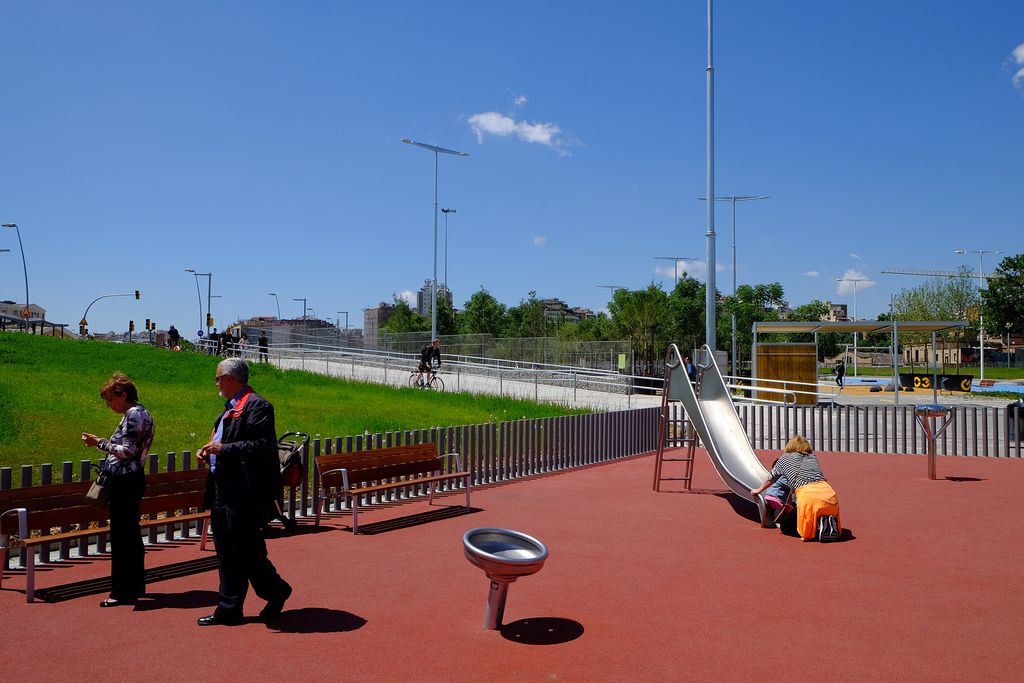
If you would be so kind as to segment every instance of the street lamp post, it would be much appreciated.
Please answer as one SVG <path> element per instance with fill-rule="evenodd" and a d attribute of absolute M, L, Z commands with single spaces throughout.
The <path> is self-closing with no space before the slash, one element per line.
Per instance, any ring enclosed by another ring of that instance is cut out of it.
<path fill-rule="evenodd" d="M 857 286 L 859 282 L 865 282 L 870 281 L 866 278 L 836 278 L 836 282 L 852 282 L 854 286 L 854 321 L 858 320 L 857 311 Z M 854 330 L 854 377 L 857 377 L 858 362 L 857 351 L 858 333 Z"/>
<path fill-rule="evenodd" d="M 447 273 L 448 251 L 448 219 L 449 215 L 458 212 L 453 208 L 442 208 L 441 210 L 445 217 L 445 238 L 444 242 L 445 246 L 444 251 L 444 281 L 443 279 L 444 286 L 447 290 Z"/>
<path fill-rule="evenodd" d="M 438 203 L 437 199 L 438 185 L 438 158 L 441 153 L 464 157 L 470 156 L 468 153 L 448 149 L 437 146 L 414 141 L 408 138 L 400 138 L 401 142 L 429 150 L 434 153 L 434 190 L 433 213 L 433 272 L 431 292 L 431 339 L 437 339 L 437 236 L 438 232 L 437 219 Z"/>
<path fill-rule="evenodd" d="M 984 328 L 981 297 L 984 286 L 984 269 L 983 262 L 985 254 L 1002 254 L 1001 250 L 973 250 L 959 249 L 954 252 L 959 255 L 976 254 L 979 256 L 979 287 L 978 291 L 979 299 L 978 303 L 979 323 L 979 370 L 980 380 L 984 380 Z"/>
<path fill-rule="evenodd" d="M 335 311 L 339 315 L 344 314 L 345 318 L 345 325 L 344 329 L 345 331 L 345 338 L 347 342 L 347 332 L 349 324 L 348 311 Z M 340 328 L 340 317 L 336 322 L 336 327 Z"/>
<path fill-rule="evenodd" d="M 278 296 L 276 293 L 268 293 L 269 296 L 273 296 L 275 299 L 276 304 L 277 308 L 277 316 L 280 321 L 281 317 L 281 314 Z"/>
<path fill-rule="evenodd" d="M 211 316 L 212 283 L 212 272 L 208 273 L 199 273 L 194 270 L 196 269 L 189 268 L 184 271 L 193 273 L 196 279 L 198 293 L 198 277 L 203 276 L 207 278 L 208 282 L 206 321 L 206 333 L 208 338 L 209 336 L 212 321 Z M 201 294 L 200 296 L 200 310 L 201 308 Z"/>
<path fill-rule="evenodd" d="M 88 324 L 87 321 L 87 316 L 92 305 L 102 299 L 115 297 L 134 296 L 138 299 L 140 291 L 136 290 L 132 292 L 102 295 L 90 302 L 84 312 L 80 322 L 80 332 L 84 334 Z"/>
<path fill-rule="evenodd" d="M 293 298 L 293 301 L 297 302 L 301 301 L 303 304 L 303 344 L 307 343 L 306 342 L 306 338 L 308 333 L 307 327 L 307 317 L 306 313 L 307 309 L 307 298 Z"/>
<path fill-rule="evenodd" d="M 678 285 L 678 261 L 696 261 L 700 259 L 690 257 L 666 256 L 661 257 L 653 257 L 657 260 L 668 260 L 674 262 L 674 285 Z"/>
<path fill-rule="evenodd" d="M 3 223 L 2 227 L 15 229 L 18 237 L 19 246 L 23 263 L 23 270 L 25 282 L 25 307 L 22 312 L 22 318 L 24 319 L 26 331 L 28 328 L 28 320 L 31 315 L 30 308 L 30 302 L 26 260 L 22 241 L 20 235 L 20 230 L 17 224 L 13 223 Z"/>
<path fill-rule="evenodd" d="M 732 207 L 732 295 L 735 299 L 737 286 L 737 263 L 736 252 L 737 248 L 736 233 L 736 202 L 765 200 L 771 197 L 767 195 L 730 195 L 728 196 L 716 196 L 714 201 L 723 202 L 730 202 Z M 731 335 L 732 369 L 731 373 L 734 377 L 737 372 L 737 336 L 736 329 L 737 325 L 734 311 L 731 316 Z M 706 202 L 705 197 L 697 198 Z"/>

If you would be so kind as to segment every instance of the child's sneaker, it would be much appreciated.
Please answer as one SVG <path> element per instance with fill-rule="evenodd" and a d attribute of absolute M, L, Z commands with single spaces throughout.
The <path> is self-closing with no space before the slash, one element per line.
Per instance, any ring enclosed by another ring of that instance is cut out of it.
<path fill-rule="evenodd" d="M 822 543 L 839 541 L 839 535 L 838 524 L 835 516 L 830 515 L 819 518 L 818 523 L 818 540 Z"/>

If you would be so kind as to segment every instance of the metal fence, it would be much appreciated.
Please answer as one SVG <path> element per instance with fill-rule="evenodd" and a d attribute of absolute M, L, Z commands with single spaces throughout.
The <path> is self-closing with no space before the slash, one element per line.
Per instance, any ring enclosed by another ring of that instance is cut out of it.
<path fill-rule="evenodd" d="M 851 405 L 803 406 L 744 403 L 737 405 L 737 414 L 753 449 L 780 450 L 795 433 L 806 437 L 816 451 L 832 452 L 900 454 L 927 454 L 927 443 L 923 432 L 915 421 L 914 406 Z M 936 441 L 936 453 L 940 455 L 1023 458 L 1022 445 L 1024 409 L 968 405 L 964 406 L 950 406 L 950 425 Z M 682 421 L 684 416 L 681 404 L 671 403 L 670 420 Z"/>
<path fill-rule="evenodd" d="M 299 486 L 288 490 L 284 507 L 290 514 L 304 516 L 312 513 L 318 502 L 312 463 L 315 455 L 354 452 L 418 443 L 436 443 L 440 453 L 459 452 L 472 473 L 473 486 L 477 486 L 577 468 L 655 451 L 660 407 L 609 412 L 328 438 L 314 438 L 301 454 L 306 476 Z M 738 406 L 739 419 L 754 449 L 780 450 L 795 432 L 804 435 L 817 451 L 904 454 L 927 454 L 927 442 L 915 422 L 914 406 L 795 406 L 744 404 Z M 1022 444 L 1024 409 L 977 406 L 952 406 L 950 426 L 936 442 L 937 455 L 1023 458 Z M 90 460 L 80 460 L 77 472 L 73 461 L 17 467 L 20 487 L 33 486 L 34 468 L 39 467 L 39 485 L 88 480 Z M 40 558 L 68 559 L 76 549 L 78 557 L 107 550 L 105 533 L 93 537 L 53 543 L 53 548 L 41 548 Z M 191 452 L 167 453 L 161 466 L 159 454 L 149 454 L 148 472 L 189 470 L 196 466 Z M 197 534 L 195 524 L 175 524 L 147 530 L 149 543 Z M 13 488 L 15 468 L 0 467 L 0 490 Z M 681 405 L 669 404 L 669 419 L 678 421 L 685 417 Z M 410 490 L 390 494 L 387 501 L 416 496 L 423 492 Z M 457 490 L 458 482 L 446 482 L 440 490 Z M 341 500 L 328 501 L 329 509 L 339 509 Z"/>
<path fill-rule="evenodd" d="M 625 369 L 632 368 L 632 356 L 629 341 L 574 341 L 551 337 L 522 338 L 506 337 L 496 337 L 490 334 L 440 335 L 442 350 L 446 357 L 450 354 L 472 358 L 500 359 L 507 362 L 550 364 L 615 371 L 619 368 L 619 354 L 625 354 Z M 378 341 L 377 349 L 407 354 L 418 354 L 423 346 L 429 342 L 429 332 L 392 333 L 382 332 Z"/>
<path fill-rule="evenodd" d="M 658 408 L 511 421 L 329 438 L 314 438 L 302 453 L 302 464 L 307 475 L 298 486 L 286 491 L 285 512 L 302 516 L 310 514 L 318 503 L 313 468 L 313 457 L 322 454 L 357 452 L 379 448 L 421 443 L 436 443 L 440 453 L 459 452 L 472 473 L 472 484 L 477 486 L 581 467 L 650 452 L 656 449 Z M 34 467 L 39 467 L 39 485 L 88 480 L 90 460 L 81 460 L 77 472 L 71 460 L 59 464 L 23 465 L 19 469 L 20 487 L 33 486 Z M 88 555 L 91 547 L 96 552 L 105 552 L 107 540 L 105 533 L 90 537 L 53 543 L 54 548 L 41 547 L 40 559 L 69 559 L 75 547 L 79 557 Z M 161 469 L 158 454 L 149 454 L 148 472 L 189 470 L 196 466 L 191 451 L 166 454 Z M 160 538 L 171 540 L 177 533 L 186 538 L 197 533 L 194 524 L 167 525 L 160 535 L 155 527 L 149 530 L 149 543 L 155 543 Z M 12 489 L 14 468 L 0 468 L 0 489 Z M 390 494 L 387 501 L 419 495 L 420 491 L 400 491 Z M 439 491 L 457 489 L 457 482 L 444 482 Z M 338 509 L 341 500 L 328 501 L 332 509 Z M 60 471 L 60 481 L 54 479 L 54 471 Z M 23 549 L 20 564 L 25 565 Z"/>

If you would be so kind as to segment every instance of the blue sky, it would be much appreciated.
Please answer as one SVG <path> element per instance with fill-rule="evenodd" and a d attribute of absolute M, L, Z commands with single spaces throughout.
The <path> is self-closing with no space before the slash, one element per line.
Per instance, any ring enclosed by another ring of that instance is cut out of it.
<path fill-rule="evenodd" d="M 653 281 L 672 285 L 672 265 L 654 256 L 705 256 L 705 98 L 706 2 L 264 2 L 1 2 L 0 219 L 21 225 L 32 300 L 48 310 L 48 319 L 75 325 L 89 302 L 100 295 L 141 289 L 143 299 L 104 299 L 89 312 L 90 331 L 121 330 L 148 317 L 192 335 L 200 324 L 195 279 L 184 268 L 213 273 L 213 311 L 218 327 L 243 316 L 276 314 L 275 291 L 284 317 L 301 316 L 301 297 L 324 319 L 347 309 L 352 326 L 362 326 L 362 309 L 419 287 L 431 276 L 433 156 L 399 141 L 402 136 L 471 153 L 467 158 L 441 157 L 439 205 L 456 209 L 449 222 L 448 279 L 458 307 L 481 286 L 511 306 L 532 291 L 599 311 L 607 304 L 607 284 L 639 288 Z M 852 286 L 835 278 L 866 278 L 857 293 L 860 318 L 885 311 L 890 293 L 921 281 L 879 272 L 895 268 L 952 270 L 978 261 L 953 254 L 959 248 L 1020 253 L 1024 193 L 1020 185 L 1024 142 L 1024 4 L 1018 0 L 817 2 L 741 0 L 715 3 L 716 193 L 772 195 L 738 208 L 738 283 L 780 282 L 793 306 L 818 298 L 852 304 Z M 24 300 L 24 284 L 15 231 L 2 230 L 0 260 L 0 298 Z M 717 206 L 717 287 L 732 291 L 731 212 Z M 445 269 L 442 217 L 438 278 Z M 703 262 L 689 266 L 703 280 Z"/>

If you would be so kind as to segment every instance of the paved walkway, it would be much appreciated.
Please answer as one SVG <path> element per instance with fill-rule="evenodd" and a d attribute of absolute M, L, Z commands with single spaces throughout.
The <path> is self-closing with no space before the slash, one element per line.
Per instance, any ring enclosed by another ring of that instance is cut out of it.
<path fill-rule="evenodd" d="M 939 481 L 928 481 L 923 456 L 822 455 L 822 464 L 839 493 L 847 538 L 839 544 L 804 543 L 755 524 L 752 507 L 727 494 L 705 455 L 698 452 L 693 493 L 653 493 L 651 456 L 480 489 L 474 493 L 475 513 L 462 514 L 458 495 L 442 500 L 453 508 L 414 502 L 365 513 L 366 535 L 354 537 L 344 528 L 348 517 L 334 514 L 319 533 L 304 523 L 298 535 L 270 540 L 271 556 L 296 590 L 282 617 L 267 625 L 254 618 L 263 602 L 251 596 L 246 612 L 254 616 L 241 627 L 199 628 L 195 624 L 215 603 L 216 576 L 207 553 L 191 541 L 148 551 L 149 568 L 180 564 L 189 572 L 150 583 L 148 597 L 133 608 L 99 609 L 103 586 L 88 583 L 109 572 L 105 557 L 39 573 L 39 586 L 90 593 L 50 603 L 25 604 L 23 574 L 6 575 L 0 595 L 0 631 L 6 680 L 96 679 L 101 680 L 234 681 L 240 680 L 491 681 L 755 680 L 777 678 L 843 680 L 1019 680 L 1024 663 L 1024 533 L 1015 513 L 1024 483 L 1024 462 L 993 459 L 939 458 Z M 543 571 L 512 584 L 502 631 L 482 630 L 488 582 L 462 555 L 461 538 L 466 529 L 484 526 L 508 527 L 532 534 L 549 544 L 551 555 Z"/>

